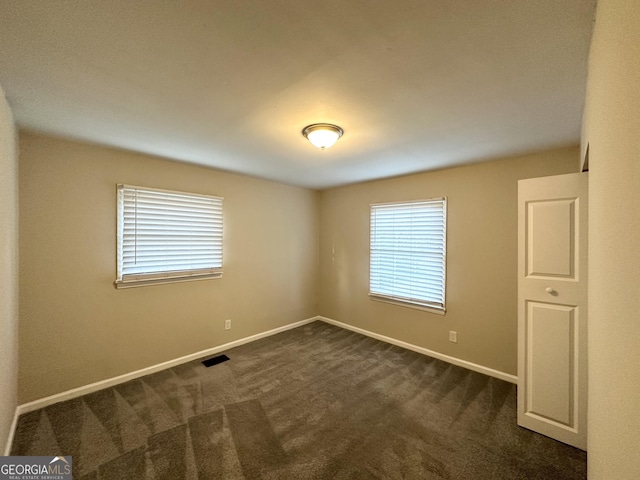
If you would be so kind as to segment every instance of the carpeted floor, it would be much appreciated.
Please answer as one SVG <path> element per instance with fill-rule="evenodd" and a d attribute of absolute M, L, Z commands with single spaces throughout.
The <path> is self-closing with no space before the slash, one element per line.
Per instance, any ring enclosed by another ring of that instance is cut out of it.
<path fill-rule="evenodd" d="M 101 480 L 153 479 L 164 480 L 197 479 L 457 479 L 536 479 L 553 480 L 586 478 L 586 453 L 516 426 L 516 386 L 321 322 L 314 323 L 226 351 L 231 360 L 208 368 L 196 361 L 20 416 L 12 451 L 13 455 L 73 455 L 74 478 Z"/>

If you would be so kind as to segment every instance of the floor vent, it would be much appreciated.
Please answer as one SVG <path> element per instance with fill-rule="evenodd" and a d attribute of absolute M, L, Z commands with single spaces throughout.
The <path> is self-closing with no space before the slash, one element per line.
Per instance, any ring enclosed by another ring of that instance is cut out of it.
<path fill-rule="evenodd" d="M 202 364 L 206 367 L 210 367 L 214 365 L 216 365 L 229 360 L 229 359 L 230 358 L 225 355 L 218 355 L 220 356 L 213 357 L 209 359 L 202 361 Z"/>

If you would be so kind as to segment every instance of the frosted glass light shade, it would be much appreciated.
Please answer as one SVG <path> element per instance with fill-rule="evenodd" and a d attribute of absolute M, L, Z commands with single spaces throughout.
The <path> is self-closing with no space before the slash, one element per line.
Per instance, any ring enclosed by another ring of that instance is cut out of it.
<path fill-rule="evenodd" d="M 313 124 L 306 127 L 302 131 L 302 133 L 310 142 L 312 144 L 318 148 L 323 149 L 333 146 L 342 135 L 343 131 L 340 127 L 330 124 Z"/>

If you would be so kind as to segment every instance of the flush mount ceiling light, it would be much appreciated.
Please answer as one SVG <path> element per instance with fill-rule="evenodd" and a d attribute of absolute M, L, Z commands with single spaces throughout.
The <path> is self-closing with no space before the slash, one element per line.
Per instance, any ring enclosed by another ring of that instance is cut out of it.
<path fill-rule="evenodd" d="M 303 136 L 309 140 L 311 144 L 323 150 L 334 145 L 343 134 L 342 128 L 332 124 L 320 123 L 309 125 L 302 130 Z"/>

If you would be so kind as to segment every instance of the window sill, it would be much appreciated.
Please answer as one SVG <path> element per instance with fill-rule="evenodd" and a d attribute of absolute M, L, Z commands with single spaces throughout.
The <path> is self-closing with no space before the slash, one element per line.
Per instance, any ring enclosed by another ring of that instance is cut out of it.
<path fill-rule="evenodd" d="M 123 280 L 116 280 L 114 283 L 116 289 L 122 289 L 164 284 L 186 282 L 219 278 L 222 276 L 222 272 L 199 275 L 167 277 L 147 278 Z"/>
<path fill-rule="evenodd" d="M 380 295 L 369 293 L 369 296 L 372 300 L 396 305 L 400 306 L 424 311 L 440 315 L 446 315 L 446 308 L 435 307 L 409 301 L 393 298 L 387 297 Z"/>

